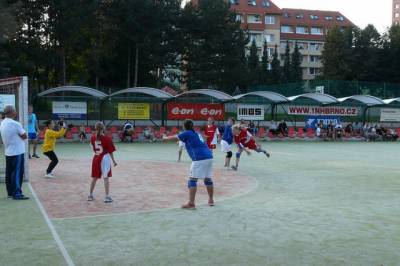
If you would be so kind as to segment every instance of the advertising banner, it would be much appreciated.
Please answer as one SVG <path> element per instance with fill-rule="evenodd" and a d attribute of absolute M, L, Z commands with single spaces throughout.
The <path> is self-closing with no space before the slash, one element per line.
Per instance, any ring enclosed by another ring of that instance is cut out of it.
<path fill-rule="evenodd" d="M 302 116 L 307 115 L 316 116 L 314 115 L 321 116 L 332 116 L 330 115 L 339 116 L 358 116 L 359 110 L 359 108 L 355 107 L 332 106 L 331 106 L 287 106 L 287 113 L 290 115 L 300 115 Z"/>
<path fill-rule="evenodd" d="M 239 104 L 237 107 L 237 119 L 240 120 L 248 120 L 257 121 L 264 120 L 264 111 L 265 113 L 264 106 L 262 105 L 247 105 Z"/>
<path fill-rule="evenodd" d="M 4 107 L 8 105 L 11 105 L 15 107 L 15 95 L 13 94 L 0 94 L 0 112 L 2 112 L 4 111 Z"/>
<path fill-rule="evenodd" d="M 121 120 L 149 120 L 150 118 L 150 104 L 148 103 L 118 103 L 118 119 Z"/>
<path fill-rule="evenodd" d="M 212 117 L 216 120 L 224 120 L 224 104 L 205 104 L 183 103 L 167 103 L 167 118 L 171 120 L 182 120 L 186 119 L 201 120 L 206 120 L 210 117 Z"/>
<path fill-rule="evenodd" d="M 338 116 L 308 116 L 307 118 L 306 116 L 305 122 L 306 128 L 310 128 L 315 129 L 320 122 L 321 121 L 323 122 L 324 126 L 330 125 L 329 124 L 331 121 L 334 126 L 338 123 L 341 123 L 340 117 Z"/>
<path fill-rule="evenodd" d="M 383 122 L 400 122 L 400 109 L 392 109 L 382 108 L 381 110 L 380 121 Z"/>
<path fill-rule="evenodd" d="M 61 101 L 63 102 L 54 101 L 53 104 L 53 119 L 77 120 L 87 119 L 87 103 L 85 102 L 69 102 Z"/>

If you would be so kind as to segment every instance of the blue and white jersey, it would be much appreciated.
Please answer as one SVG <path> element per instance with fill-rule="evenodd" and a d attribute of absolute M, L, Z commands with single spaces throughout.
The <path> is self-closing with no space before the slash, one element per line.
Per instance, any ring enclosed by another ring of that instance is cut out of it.
<path fill-rule="evenodd" d="M 186 130 L 178 135 L 179 140 L 185 143 L 185 147 L 187 151 L 189 156 L 192 160 L 193 161 L 199 161 L 203 160 L 212 159 L 213 158 L 212 153 L 205 143 L 201 136 L 196 132 L 191 130 Z"/>
<path fill-rule="evenodd" d="M 228 124 L 224 126 L 224 131 L 222 139 L 226 141 L 228 144 L 232 144 L 233 142 L 233 137 L 232 126 Z"/>

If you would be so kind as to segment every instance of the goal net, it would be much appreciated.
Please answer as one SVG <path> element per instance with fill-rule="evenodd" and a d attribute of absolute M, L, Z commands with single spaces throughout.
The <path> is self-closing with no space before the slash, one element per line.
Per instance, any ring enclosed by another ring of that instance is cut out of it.
<path fill-rule="evenodd" d="M 10 78 L 0 79 L 0 110 L 1 116 L 0 123 L 4 116 L 3 113 L 5 106 L 10 105 L 14 105 L 18 113 L 17 119 L 23 126 L 26 131 L 28 127 L 28 78 L 24 76 L 25 77 L 14 77 Z M 1 139 L 0 142 L 0 182 L 4 182 L 5 172 L 5 164 L 4 149 Z M 28 161 L 28 141 L 27 144 L 27 148 L 25 164 L 25 180 L 29 180 Z"/>

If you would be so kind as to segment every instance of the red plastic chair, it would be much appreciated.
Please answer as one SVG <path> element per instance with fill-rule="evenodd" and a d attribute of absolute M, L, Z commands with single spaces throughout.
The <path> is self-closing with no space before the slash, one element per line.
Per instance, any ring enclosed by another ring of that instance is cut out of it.
<path fill-rule="evenodd" d="M 85 130 L 85 131 L 87 134 L 91 134 L 92 133 L 92 129 L 90 127 L 86 127 Z"/>
<path fill-rule="evenodd" d="M 110 128 L 110 132 L 113 133 L 118 133 L 118 128 L 114 126 Z"/>
<path fill-rule="evenodd" d="M 307 137 L 310 138 L 315 138 L 314 130 L 312 128 L 308 128 L 307 131 Z"/>
<path fill-rule="evenodd" d="M 72 140 L 73 138 L 73 134 L 71 132 L 67 132 L 65 136 L 65 139 Z"/>
<path fill-rule="evenodd" d="M 72 127 L 70 132 L 73 134 L 75 134 L 79 133 L 79 131 L 77 127 Z"/>
<path fill-rule="evenodd" d="M 194 127 L 194 128 L 196 132 L 200 132 L 201 130 L 201 128 L 197 126 Z"/>
<path fill-rule="evenodd" d="M 178 132 L 178 128 L 176 127 L 172 127 L 171 132 L 173 134 L 177 134 Z"/>
<path fill-rule="evenodd" d="M 295 133 L 296 135 L 295 129 L 293 127 L 289 127 L 288 132 L 288 137 L 291 138 L 295 138 Z"/>
<path fill-rule="evenodd" d="M 143 128 L 141 127 L 136 127 L 135 130 L 136 133 L 143 133 Z"/>
<path fill-rule="evenodd" d="M 163 134 L 166 132 L 166 128 L 164 127 L 160 127 L 160 133 Z"/>
<path fill-rule="evenodd" d="M 277 137 L 273 134 L 272 133 L 270 130 L 268 133 L 268 138 L 272 139 L 275 138 Z"/>
<path fill-rule="evenodd" d="M 266 131 L 264 127 L 259 127 L 259 129 L 257 133 L 257 136 L 260 138 L 264 138 L 265 136 Z"/>
<path fill-rule="evenodd" d="M 297 137 L 300 138 L 304 138 L 304 132 L 303 128 L 299 128 L 297 133 Z"/>

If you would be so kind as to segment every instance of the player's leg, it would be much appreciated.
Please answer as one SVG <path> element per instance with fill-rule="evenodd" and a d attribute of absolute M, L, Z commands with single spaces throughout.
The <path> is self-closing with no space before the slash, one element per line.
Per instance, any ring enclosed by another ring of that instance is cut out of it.
<path fill-rule="evenodd" d="M 54 177 L 54 175 L 52 173 L 54 169 L 57 165 L 59 161 L 54 151 L 48 151 L 50 152 L 45 152 L 44 155 L 46 155 L 51 161 L 46 171 L 46 177 Z"/>
<path fill-rule="evenodd" d="M 236 155 L 236 159 L 235 166 L 232 166 L 233 171 L 234 170 L 237 170 L 239 165 L 241 155 L 244 149 L 240 147 L 237 152 Z"/>
<path fill-rule="evenodd" d="M 104 201 L 105 203 L 109 203 L 113 202 L 113 200 L 109 194 L 110 186 L 109 177 L 111 177 L 111 159 L 109 154 L 106 154 L 103 158 L 101 162 L 101 172 L 104 180 L 105 196 Z"/>
<path fill-rule="evenodd" d="M 37 153 L 38 140 L 38 136 L 39 135 L 35 134 L 33 139 L 32 140 L 33 148 L 33 152 L 32 157 L 36 158 L 40 158 Z"/>
<path fill-rule="evenodd" d="M 181 147 L 179 147 L 178 154 L 178 162 L 182 161 L 181 160 L 182 152 L 183 152 L 183 148 Z"/>
<path fill-rule="evenodd" d="M 105 197 L 104 202 L 107 203 L 111 203 L 113 200 L 109 194 L 110 186 L 109 177 L 104 177 L 104 183 L 105 193 Z"/>
<path fill-rule="evenodd" d="M 197 190 L 197 183 L 198 179 L 196 178 L 190 177 L 188 181 L 189 198 L 189 202 L 181 207 L 184 209 L 195 209 L 195 198 Z"/>
<path fill-rule="evenodd" d="M 270 153 L 268 152 L 264 149 L 262 149 L 261 145 L 257 145 L 257 146 L 254 150 L 258 153 L 264 153 L 268 158 L 270 157 Z"/>
<path fill-rule="evenodd" d="M 88 201 L 92 201 L 96 198 L 94 198 L 94 194 L 93 194 L 96 183 L 98 179 L 99 178 L 93 177 L 92 176 L 92 180 L 90 186 L 90 192 L 88 197 Z"/>
<path fill-rule="evenodd" d="M 14 163 L 15 159 L 13 158 L 16 156 L 6 156 L 6 169 L 5 178 L 6 188 L 8 196 L 8 198 L 12 198 L 14 196 L 13 193 L 14 189 L 13 186 L 12 177 L 14 170 Z"/>
<path fill-rule="evenodd" d="M 214 199 L 213 197 L 214 193 L 214 189 L 213 180 L 210 178 L 205 178 L 204 181 L 204 183 L 206 187 L 209 198 L 208 201 L 209 206 L 214 206 Z"/>
<path fill-rule="evenodd" d="M 230 167 L 230 162 L 233 155 L 232 151 L 228 151 L 226 155 L 225 162 L 225 167 Z"/>

